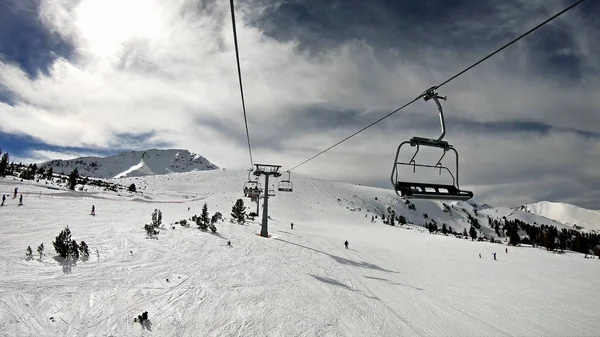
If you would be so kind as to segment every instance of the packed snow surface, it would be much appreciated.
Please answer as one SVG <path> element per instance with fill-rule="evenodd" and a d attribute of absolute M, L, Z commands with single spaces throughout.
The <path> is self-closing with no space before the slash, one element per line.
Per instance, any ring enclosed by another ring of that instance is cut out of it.
<path fill-rule="evenodd" d="M 0 192 L 12 194 L 14 186 L 25 196 L 22 208 L 11 195 L 0 210 L 0 336 L 597 336 L 600 329 L 598 317 L 600 261 L 574 253 L 555 254 L 536 248 L 506 246 L 429 234 L 417 225 L 391 226 L 370 219 L 389 206 L 419 222 L 423 214 L 461 226 L 468 203 L 453 204 L 452 215 L 443 212 L 441 202 L 415 202 L 417 211 L 409 210 L 388 190 L 293 176 L 294 192 L 279 192 L 269 200 L 269 238 L 260 237 L 258 220 L 241 225 L 229 223 L 231 207 L 239 197 L 248 173 L 242 171 L 205 171 L 118 180 L 126 184 L 134 182 L 141 193 L 119 193 L 90 190 L 84 192 L 48 189 L 45 185 L 0 178 Z M 67 224 L 77 242 L 83 240 L 90 246 L 90 260 L 69 264 L 56 260 L 52 241 Z M 211 214 L 219 210 L 227 220 L 217 224 L 217 234 L 171 224 L 199 213 L 205 201 Z M 147 239 L 142 225 L 150 222 L 153 209 L 161 209 L 165 226 L 156 239 Z M 147 310 L 149 321 L 143 326 L 132 319 Z M 39 244 L 44 242 L 46 255 L 40 260 L 34 252 Z M 27 245 L 32 247 L 35 258 L 26 260 L 24 255 Z M 244 198 L 248 213 L 257 207 Z M 94 204 L 97 216 L 89 215 Z M 349 240 L 349 249 L 344 248 L 344 240 Z"/>

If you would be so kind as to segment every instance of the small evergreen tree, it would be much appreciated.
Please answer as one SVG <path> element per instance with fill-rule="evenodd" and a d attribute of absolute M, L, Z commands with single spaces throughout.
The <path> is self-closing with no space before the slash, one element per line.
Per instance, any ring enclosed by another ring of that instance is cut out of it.
<path fill-rule="evenodd" d="M 154 227 L 160 227 L 162 223 L 162 213 L 159 209 L 155 209 L 152 214 L 152 221 L 151 226 Z"/>
<path fill-rule="evenodd" d="M 200 219 L 200 220 L 206 228 L 210 223 L 209 213 L 208 210 L 207 203 L 204 203 L 201 214 Z"/>
<path fill-rule="evenodd" d="M 77 183 L 77 180 L 79 177 L 78 169 L 76 168 L 70 173 L 69 178 L 69 188 L 70 190 L 74 190 Z"/>
<path fill-rule="evenodd" d="M 83 241 L 82 240 L 79 246 L 80 255 L 83 259 L 87 259 L 89 256 L 89 248 L 85 242 Z"/>
<path fill-rule="evenodd" d="M 466 228 L 464 228 L 463 231 L 463 236 L 467 237 L 468 235 Z"/>
<path fill-rule="evenodd" d="M 69 253 L 69 254 L 72 258 L 77 259 L 79 258 L 79 246 L 74 238 L 71 242 L 71 249 Z"/>
<path fill-rule="evenodd" d="M 445 236 L 446 235 L 448 231 L 447 228 L 446 224 L 444 223 L 443 222 L 442 228 L 442 232 Z"/>
<path fill-rule="evenodd" d="M 44 249 L 44 245 L 42 242 L 39 247 L 38 245 L 37 252 L 39 253 L 40 259 L 42 258 Z"/>
<path fill-rule="evenodd" d="M 65 258 L 71 254 L 69 254 L 72 249 L 71 232 L 68 225 L 64 230 L 60 232 L 53 243 L 54 247 L 56 251 L 62 258 Z"/>
<path fill-rule="evenodd" d="M 244 223 L 245 221 L 245 213 L 246 207 L 245 207 L 242 199 L 238 199 L 232 209 L 231 215 L 233 219 L 236 219 L 238 223 Z"/>
<path fill-rule="evenodd" d="M 133 183 L 128 187 L 128 191 L 131 192 L 135 192 L 137 191 L 136 188 L 135 184 Z"/>
<path fill-rule="evenodd" d="M 398 223 L 399 221 L 399 224 L 403 225 L 407 223 L 405 217 L 402 215 L 400 215 L 399 218 Z"/>

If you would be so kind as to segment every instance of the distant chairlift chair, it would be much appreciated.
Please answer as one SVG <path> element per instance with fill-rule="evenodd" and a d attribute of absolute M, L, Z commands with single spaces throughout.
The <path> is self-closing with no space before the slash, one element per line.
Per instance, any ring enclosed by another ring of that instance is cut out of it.
<path fill-rule="evenodd" d="M 244 188 L 243 189 L 245 197 L 251 198 L 251 199 L 260 197 L 259 196 L 262 191 L 260 183 L 257 181 L 252 180 L 250 177 L 250 172 L 252 171 L 250 168 L 248 175 L 248 181 L 244 184 Z"/>
<path fill-rule="evenodd" d="M 433 99 L 438 107 L 442 132 L 438 139 L 431 139 L 419 137 L 414 137 L 407 141 L 402 142 L 398 147 L 394 164 L 392 171 L 391 178 L 396 194 L 405 199 L 421 199 L 450 200 L 463 201 L 471 199 L 473 195 L 472 191 L 460 190 L 459 183 L 459 161 L 458 154 L 454 147 L 447 142 L 442 140 L 446 134 L 443 112 L 439 99 L 447 100 L 445 96 L 439 96 L 436 92 L 437 87 L 433 87 L 424 92 L 423 97 L 425 101 Z M 409 166 L 413 166 L 413 172 L 416 172 L 416 167 L 438 168 L 440 176 L 443 170 L 449 173 L 452 178 L 452 185 L 428 183 L 400 181 L 398 177 L 398 168 L 400 165 Z M 443 149 L 443 154 L 435 165 L 417 164 L 415 160 L 421 146 L 435 147 Z M 456 178 L 451 170 L 444 166 L 440 163 L 448 150 L 454 151 L 456 158 Z M 400 149 L 406 144 L 410 144 L 411 148 L 416 146 L 416 151 L 409 162 L 399 162 Z"/>
<path fill-rule="evenodd" d="M 279 191 L 288 192 L 292 192 L 293 190 L 293 185 L 291 181 L 290 180 L 290 173 L 291 172 L 287 171 L 288 175 L 288 179 L 287 180 L 283 180 L 278 183 L 278 189 Z"/>
<path fill-rule="evenodd" d="M 271 188 L 268 189 L 268 196 L 273 197 L 275 196 L 275 192 L 274 183 Z"/>

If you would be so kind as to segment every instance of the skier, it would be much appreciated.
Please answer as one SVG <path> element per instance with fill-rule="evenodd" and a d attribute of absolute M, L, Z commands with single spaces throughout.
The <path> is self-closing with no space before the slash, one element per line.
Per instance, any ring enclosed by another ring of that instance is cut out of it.
<path fill-rule="evenodd" d="M 91 214 L 93 216 L 95 216 L 95 207 L 96 206 L 92 205 Z"/>
<path fill-rule="evenodd" d="M 347 249 L 348 249 L 348 245 L 349 245 L 348 241 L 346 240 L 344 244 L 346 248 Z"/>
<path fill-rule="evenodd" d="M 248 187 L 244 187 L 244 194 L 247 198 L 248 194 Z"/>
<path fill-rule="evenodd" d="M 294 225 L 292 221 L 291 226 L 292 231 L 293 229 L 293 227 Z"/>
<path fill-rule="evenodd" d="M 20 195 L 19 204 L 17 205 L 22 206 L 23 206 L 23 195 L 22 194 Z"/>
<path fill-rule="evenodd" d="M 481 253 L 479 253 L 479 258 L 481 258 Z"/>
<path fill-rule="evenodd" d="M 6 195 L 3 194 L 2 197 L 2 201 L 1 206 L 5 206 L 4 205 L 6 199 Z"/>
<path fill-rule="evenodd" d="M 16 199 L 17 197 L 18 188 L 15 188 L 14 190 L 13 199 Z"/>
<path fill-rule="evenodd" d="M 494 259 L 495 261 L 496 259 L 496 252 L 493 253 Z"/>
<path fill-rule="evenodd" d="M 505 248 L 505 253 L 508 253 L 507 248 Z"/>
<path fill-rule="evenodd" d="M 229 240 L 227 243 L 227 246 L 231 246 L 231 242 Z"/>

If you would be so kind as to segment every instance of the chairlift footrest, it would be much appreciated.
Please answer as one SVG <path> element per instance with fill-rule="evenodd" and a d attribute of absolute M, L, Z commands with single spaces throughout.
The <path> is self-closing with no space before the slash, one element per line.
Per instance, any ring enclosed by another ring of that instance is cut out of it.
<path fill-rule="evenodd" d="M 451 148 L 453 146 L 448 143 L 448 142 L 440 140 L 426 138 L 420 137 L 414 137 L 410 139 L 410 145 L 414 147 L 414 146 L 418 145 L 423 146 L 436 147 L 441 148 L 447 150 Z"/>
<path fill-rule="evenodd" d="M 395 187 L 396 192 L 402 197 L 409 199 L 426 199 L 449 200 L 465 201 L 471 199 L 473 195 L 472 191 L 460 190 L 455 185 L 450 185 L 426 183 L 406 182 L 396 182 Z"/>

